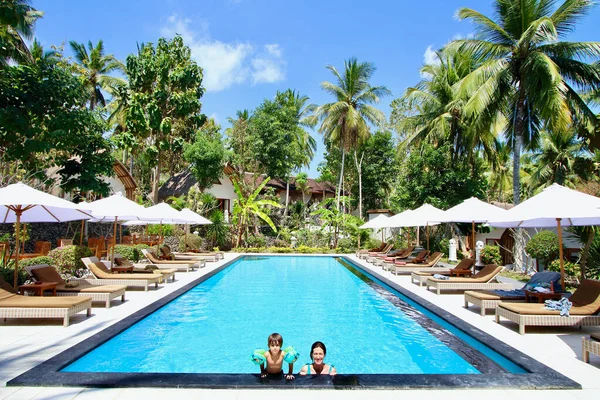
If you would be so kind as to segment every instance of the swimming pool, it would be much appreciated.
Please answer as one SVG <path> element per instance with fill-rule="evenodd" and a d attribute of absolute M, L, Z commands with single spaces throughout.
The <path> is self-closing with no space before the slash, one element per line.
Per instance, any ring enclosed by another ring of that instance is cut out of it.
<path fill-rule="evenodd" d="M 134 315 L 126 326 L 109 328 L 93 345 L 89 343 L 75 346 L 70 356 L 62 354 L 53 359 L 50 373 L 60 380 L 78 378 L 78 385 L 95 386 L 103 376 L 105 386 L 118 377 L 117 386 L 130 386 L 134 382 L 144 382 L 142 386 L 156 386 L 149 381 L 162 377 L 162 386 L 170 386 L 165 381 L 187 382 L 192 386 L 201 385 L 202 377 L 215 382 L 226 376 L 232 384 L 240 381 L 263 383 L 255 378 L 259 368 L 249 361 L 249 354 L 257 347 L 266 347 L 266 338 L 272 331 L 282 333 L 285 345 L 293 345 L 302 353 L 295 371 L 310 360 L 308 354 L 312 341 L 321 340 L 328 345 L 327 361 L 334 364 L 341 375 L 336 381 L 355 385 L 359 376 L 362 385 L 369 381 L 381 386 L 381 379 L 395 378 L 394 386 L 410 387 L 409 382 L 430 382 L 439 376 L 447 376 L 443 385 L 456 386 L 456 382 L 470 381 L 469 386 L 496 386 L 493 380 L 503 377 L 503 388 L 517 382 L 521 387 L 535 375 L 547 374 L 544 385 L 560 386 L 550 378 L 560 375 L 563 384 L 572 387 L 577 384 L 515 351 L 518 357 L 502 355 L 474 338 L 472 329 L 453 325 L 418 303 L 392 283 L 377 279 L 344 258 L 330 257 L 298 257 L 284 256 L 268 257 L 246 256 L 234 262 L 196 285 L 190 285 L 159 308 Z M 26 373 L 8 384 L 16 384 L 28 378 Z M 492 339 L 493 348 L 508 349 Z M 126 384 L 124 375 L 132 379 Z"/>

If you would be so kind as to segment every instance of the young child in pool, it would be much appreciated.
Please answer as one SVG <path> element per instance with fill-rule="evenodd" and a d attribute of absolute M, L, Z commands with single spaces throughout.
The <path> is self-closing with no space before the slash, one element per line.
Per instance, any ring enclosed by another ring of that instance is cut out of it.
<path fill-rule="evenodd" d="M 275 375 L 279 374 L 283 374 L 283 363 L 285 355 L 285 352 L 281 350 L 283 343 L 283 339 L 281 335 L 277 333 L 273 333 L 268 338 L 268 344 L 269 350 L 264 353 L 266 360 L 266 369 L 263 364 L 260 365 L 261 371 L 261 378 L 265 378 L 269 374 Z M 291 380 L 295 379 L 293 372 L 293 362 L 289 366 L 289 370 L 285 377 L 287 380 Z"/>

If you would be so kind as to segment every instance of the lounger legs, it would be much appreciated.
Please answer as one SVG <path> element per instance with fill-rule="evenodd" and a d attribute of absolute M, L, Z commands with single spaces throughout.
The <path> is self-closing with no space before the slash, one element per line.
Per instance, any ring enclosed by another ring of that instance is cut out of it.
<path fill-rule="evenodd" d="M 589 350 L 586 349 L 586 345 L 585 344 L 586 339 L 584 336 L 582 339 L 582 361 L 585 363 L 589 363 Z"/>
<path fill-rule="evenodd" d="M 124 302 L 125 300 L 125 295 L 124 293 L 121 297 L 121 302 Z"/>
<path fill-rule="evenodd" d="M 70 316 L 66 315 L 63 320 L 63 325 L 64 327 L 68 327 L 69 325 L 69 317 Z"/>

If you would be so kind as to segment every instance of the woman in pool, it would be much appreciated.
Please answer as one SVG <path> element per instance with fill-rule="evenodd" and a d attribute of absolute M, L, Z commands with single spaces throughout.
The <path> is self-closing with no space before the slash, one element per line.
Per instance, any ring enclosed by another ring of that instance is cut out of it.
<path fill-rule="evenodd" d="M 310 358 L 311 356 L 312 363 L 308 363 L 302 367 L 299 373 L 301 375 L 323 374 L 336 375 L 336 370 L 333 365 L 325 364 L 324 360 L 326 353 L 326 347 L 323 342 L 317 341 L 311 347 Z"/>

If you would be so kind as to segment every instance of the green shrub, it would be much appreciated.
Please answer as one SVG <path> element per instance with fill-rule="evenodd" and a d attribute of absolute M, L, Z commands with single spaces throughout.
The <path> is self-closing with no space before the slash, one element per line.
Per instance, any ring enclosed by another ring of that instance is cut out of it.
<path fill-rule="evenodd" d="M 132 262 L 138 262 L 142 258 L 142 254 L 140 249 L 135 246 L 121 245 L 115 245 L 115 252 Z"/>
<path fill-rule="evenodd" d="M 437 251 L 442 252 L 443 255 L 445 256 L 449 254 L 449 239 L 447 238 L 442 238 L 439 242 L 437 246 Z M 431 248 L 435 249 L 434 247 Z"/>
<path fill-rule="evenodd" d="M 580 268 L 579 264 L 570 262 L 568 261 L 564 261 L 564 266 L 565 274 L 571 277 L 577 278 L 580 274 Z M 556 272 L 560 272 L 560 260 L 557 259 L 551 262 L 547 267 L 548 270 Z"/>
<path fill-rule="evenodd" d="M 542 230 L 533 237 L 526 245 L 526 250 L 529 255 L 545 265 L 547 265 L 558 257 L 559 250 L 558 237 L 554 232 L 546 230 Z"/>
<path fill-rule="evenodd" d="M 264 236 L 260 235 L 249 235 L 246 240 L 246 245 L 249 247 L 266 247 L 266 240 Z"/>
<path fill-rule="evenodd" d="M 149 225 L 148 226 L 148 233 L 152 235 L 174 236 L 175 229 L 175 225 L 165 225 L 155 224 L 151 224 Z"/>
<path fill-rule="evenodd" d="M 0 268 L 0 275 L 8 284 L 12 286 L 14 282 L 14 266 L 11 268 Z M 18 279 L 18 285 L 22 285 L 30 278 L 28 274 L 19 266 Z"/>
<path fill-rule="evenodd" d="M 200 236 L 193 234 L 189 234 L 179 237 L 179 251 L 184 252 L 191 250 L 200 250 L 202 246 L 203 240 Z"/>
<path fill-rule="evenodd" d="M 353 253 L 356 249 L 357 246 L 351 238 L 342 238 L 338 240 L 337 252 L 340 253 Z"/>
<path fill-rule="evenodd" d="M 81 260 L 82 257 L 89 257 L 94 255 L 93 251 L 87 247 L 83 246 L 72 245 L 61 248 L 52 249 L 48 255 L 52 260 L 52 264 L 58 268 L 59 272 L 70 275 L 77 275 L 75 271 L 86 268 Z"/>
<path fill-rule="evenodd" d="M 37 265 L 42 264 L 54 265 L 53 263 L 53 259 L 49 256 L 41 256 L 32 258 L 26 259 L 24 259 L 19 261 L 19 268 L 23 268 L 27 266 Z"/>
<path fill-rule="evenodd" d="M 480 253 L 482 263 L 486 265 L 491 264 L 501 265 L 502 261 L 502 258 L 500 254 L 500 247 L 493 245 L 486 245 L 481 251 L 481 255 Z"/>

